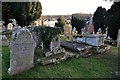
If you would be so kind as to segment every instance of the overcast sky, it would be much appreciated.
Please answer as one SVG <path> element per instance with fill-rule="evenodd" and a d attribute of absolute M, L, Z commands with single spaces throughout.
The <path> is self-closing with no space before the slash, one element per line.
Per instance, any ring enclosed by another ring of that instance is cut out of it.
<path fill-rule="evenodd" d="M 113 3 L 114 2 L 109 3 L 111 2 L 106 2 L 102 0 L 40 0 L 40 1 L 42 5 L 42 14 L 45 15 L 66 15 L 70 14 L 70 15 L 74 13 L 81 13 L 79 12 L 84 13 L 92 13 L 93 14 L 99 5 L 100 6 L 101 6 L 107 9 L 109 9 Z"/>

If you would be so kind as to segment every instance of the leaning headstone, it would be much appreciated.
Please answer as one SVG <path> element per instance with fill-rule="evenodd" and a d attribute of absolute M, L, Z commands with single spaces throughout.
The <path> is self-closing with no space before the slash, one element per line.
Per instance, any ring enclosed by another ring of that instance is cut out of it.
<path fill-rule="evenodd" d="M 117 39 L 117 45 L 119 48 L 120 44 L 120 30 L 119 28 Z"/>
<path fill-rule="evenodd" d="M 9 48 L 10 46 L 10 69 L 9 67 L 8 72 L 10 75 L 14 75 L 27 70 L 33 67 L 34 65 L 33 66 L 34 54 L 34 50 L 36 46 L 36 44 L 34 40 L 33 41 L 33 37 L 28 29 L 23 28 L 21 29 L 17 32 L 16 32 L 14 37 L 12 41 L 11 42 Z"/>

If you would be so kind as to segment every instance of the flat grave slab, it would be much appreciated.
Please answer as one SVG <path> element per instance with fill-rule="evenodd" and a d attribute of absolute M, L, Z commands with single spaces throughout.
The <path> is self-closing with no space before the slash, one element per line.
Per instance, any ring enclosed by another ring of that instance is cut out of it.
<path fill-rule="evenodd" d="M 65 48 L 76 52 L 80 52 L 80 51 L 93 47 L 88 45 L 87 44 L 74 42 L 69 41 L 65 41 L 61 43 L 61 46 Z"/>

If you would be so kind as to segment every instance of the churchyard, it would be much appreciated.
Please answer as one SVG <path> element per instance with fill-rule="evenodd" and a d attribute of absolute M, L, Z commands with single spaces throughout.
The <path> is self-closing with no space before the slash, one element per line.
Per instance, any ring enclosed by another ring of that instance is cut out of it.
<path fill-rule="evenodd" d="M 120 78 L 120 54 L 119 56 L 120 50 L 120 14 L 119 16 L 120 10 L 120 2 L 116 2 L 115 0 L 102 0 L 105 1 L 113 1 L 110 8 L 108 10 L 101 5 L 96 5 L 96 7 L 91 8 L 89 8 L 93 6 L 88 5 L 84 7 L 80 7 L 80 4 L 77 5 L 74 0 L 72 4 L 70 0 L 69 3 L 63 10 L 62 8 L 63 4 L 67 2 L 62 1 L 62 6 L 58 7 L 60 3 L 54 1 L 55 5 L 47 4 L 51 6 L 50 7 L 46 10 L 48 15 L 45 15 L 43 9 L 45 9 L 43 4 L 41 4 L 40 0 L 30 0 L 30 2 L 13 2 L 10 0 L 8 0 L 12 2 L 8 2 L 0 1 L 0 10 L 2 11 L 0 25 L 0 66 L 0 78 L 6 79 L 10 79 L 12 80 L 20 78 L 89 78 L 110 78 L 115 79 Z M 60 7 L 65 13 L 62 14 L 66 14 L 66 10 L 68 15 L 57 15 L 54 8 L 56 8 L 58 13 L 61 14 Z M 82 8 L 90 12 L 90 14 L 83 11 L 83 10 L 79 9 Z M 80 13 L 76 13 L 75 6 L 78 7 L 78 12 L 80 11 Z M 49 10 L 56 15 L 50 15 Z M 92 12 L 91 10 L 95 10 L 93 9 L 96 8 L 96 11 Z M 88 3 L 83 1 L 83 5 Z M 67 10 L 73 11 L 72 13 L 68 11 Z M 89 7 L 88 10 L 85 7 Z M 52 8 L 50 8 L 52 6 L 55 6 Z M 69 7 L 69 9 L 66 8 Z"/>
<path fill-rule="evenodd" d="M 118 70 L 119 65 L 118 64 L 119 59 L 118 61 L 119 55 L 118 57 L 119 44 L 118 46 L 114 46 L 106 44 L 104 44 L 104 36 L 98 32 L 98 34 L 94 35 L 83 32 L 83 34 L 77 34 L 77 32 L 75 28 L 73 30 L 70 28 L 64 28 L 64 33 L 60 33 L 62 32 L 60 28 L 44 27 L 40 26 L 38 27 L 32 27 L 28 29 L 24 27 L 25 28 L 14 28 L 12 35 L 5 35 L 7 36 L 4 41 L 8 41 L 10 43 L 4 46 L 4 42 L 1 46 L 2 50 L 2 77 L 5 78 L 114 78 L 116 77 L 116 73 Z"/>

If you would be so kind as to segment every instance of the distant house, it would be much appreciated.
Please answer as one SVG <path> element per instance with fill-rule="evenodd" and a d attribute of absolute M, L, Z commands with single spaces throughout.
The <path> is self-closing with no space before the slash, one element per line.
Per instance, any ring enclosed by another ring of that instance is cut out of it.
<path fill-rule="evenodd" d="M 41 26 L 41 19 L 40 18 L 34 22 L 33 25 L 39 26 L 40 24 Z"/>
<path fill-rule="evenodd" d="M 44 16 L 42 15 L 36 22 L 35 20 L 35 25 L 38 26 L 42 26 L 42 25 L 54 27 L 56 22 L 57 22 L 57 19 L 50 17 Z"/>
<path fill-rule="evenodd" d="M 42 15 L 38 20 L 34 22 L 34 25 L 38 26 L 42 26 L 42 25 L 54 27 L 56 22 L 57 22 L 57 20 L 60 16 L 64 16 L 67 22 L 70 23 L 71 21 L 71 15 Z"/>
<path fill-rule="evenodd" d="M 47 21 L 49 20 L 45 21 L 44 20 L 44 25 L 54 27 L 56 22 L 58 21 L 56 20 Z"/>
<path fill-rule="evenodd" d="M 91 18 L 89 17 L 93 14 L 86 14 L 80 13 L 76 13 L 71 15 L 73 16 L 71 17 L 75 17 L 81 20 L 87 20 Z"/>

